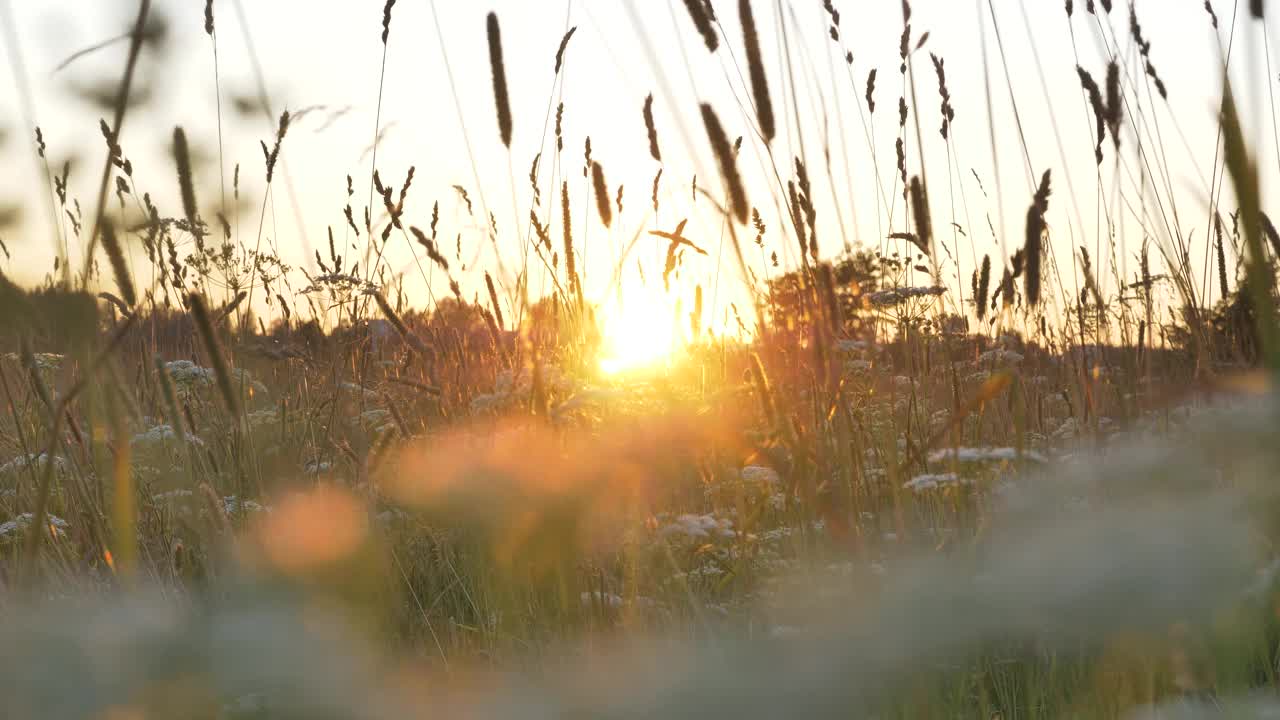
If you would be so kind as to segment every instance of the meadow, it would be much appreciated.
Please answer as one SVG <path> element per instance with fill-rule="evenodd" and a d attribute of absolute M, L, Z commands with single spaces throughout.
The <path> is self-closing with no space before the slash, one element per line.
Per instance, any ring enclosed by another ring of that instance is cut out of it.
<path fill-rule="evenodd" d="M 281 111 L 254 167 L 222 163 L 219 187 L 198 184 L 185 128 L 166 131 L 167 173 L 143 178 L 120 139 L 151 8 L 142 0 L 101 124 L 101 154 L 88 164 L 97 196 L 75 197 L 53 144 L 37 126 L 17 138 L 42 164 L 56 261 L 38 283 L 13 278 L 24 248 L 5 230 L 0 278 L 0 704 L 5 718 L 767 717 L 1122 718 L 1272 717 L 1280 712 L 1280 407 L 1272 387 L 1280 362 L 1276 283 L 1280 236 L 1269 217 L 1254 115 L 1243 120 L 1236 98 L 1270 90 L 1235 86 L 1232 68 L 1264 53 L 1266 3 L 1204 2 L 1203 24 L 1222 34 L 1220 88 L 1188 88 L 1158 72 L 1159 49 L 1178 39 L 1143 35 L 1144 3 L 1064 2 L 1064 27 L 1099 38 L 1112 60 L 1076 71 L 1079 112 L 1057 121 L 1088 127 L 1096 176 L 1068 178 L 1063 167 L 1028 168 L 1032 191 L 998 186 L 953 160 L 958 109 L 994 113 L 992 96 L 951 98 L 946 60 L 930 51 L 930 27 L 903 1 L 897 57 L 856 59 L 841 30 L 858 19 L 852 3 L 823 2 L 832 59 L 846 65 L 845 110 L 823 111 L 824 128 L 896 127 L 896 144 L 874 149 L 875 167 L 834 162 L 826 130 L 799 156 L 780 149 L 800 112 L 793 77 L 778 87 L 772 35 L 756 24 L 765 0 L 672 2 L 695 62 L 728 57 L 724 79 L 739 102 L 656 112 L 664 93 L 638 97 L 625 118 L 653 165 L 624 188 L 588 137 L 565 137 L 560 119 L 591 98 L 551 95 L 539 154 L 474 169 L 492 196 L 511 189 L 520 224 L 486 210 L 469 178 L 438 199 L 379 165 L 377 126 L 367 176 L 345 176 L 346 205 L 326 209 L 330 231 L 304 266 L 279 251 L 268 208 L 300 117 Z M 503 55 L 513 29 L 496 10 L 482 27 L 454 28 L 488 47 L 492 105 L 456 108 L 479 142 L 511 148 L 513 132 L 538 131 L 537 108 L 513 107 L 508 89 L 528 63 L 576 63 L 574 25 L 538 59 Z M 1180 90 L 1215 107 L 1216 136 L 1173 139 L 1167 96 Z M 1188 203 L 1169 167 L 1185 141 L 1210 153 L 1204 199 Z M 713 177 L 664 175 L 680 134 L 695 136 L 715 161 Z M 842 215 L 843 173 L 867 175 L 876 236 Z M 1073 225 L 1063 182 L 1097 193 L 1098 219 Z M 174 21 L 201 24 L 215 55 L 224 20 L 211 1 Z M 395 0 L 369 15 L 383 47 L 400 39 Z M 450 219 L 464 215 L 493 248 L 476 263 Z M 1021 152 L 1055 138 L 992 138 L 978 152 Z M 700 213 L 721 231 L 718 242 L 685 223 Z M 233 217 L 250 174 L 266 186 Z M 957 181 L 985 188 L 957 212 Z M 786 73 L 818 62 L 789 45 Z M 996 205 L 1019 208 L 1007 234 Z M 389 258 L 406 246 L 415 254 L 405 270 Z M 1007 64 L 987 38 L 994 78 Z M 662 127 L 675 111 L 687 128 Z"/>

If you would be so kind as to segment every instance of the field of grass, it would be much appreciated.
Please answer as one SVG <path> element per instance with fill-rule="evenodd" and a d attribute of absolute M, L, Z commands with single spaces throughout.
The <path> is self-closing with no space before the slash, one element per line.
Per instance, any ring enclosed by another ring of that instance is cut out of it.
<path fill-rule="evenodd" d="M 800 158 L 775 151 L 796 103 L 793 87 L 771 87 L 758 0 L 672 2 L 699 58 L 726 53 L 741 70 L 724 78 L 741 104 L 680 111 L 719 172 L 688 184 L 663 174 L 667 135 L 654 116 L 655 95 L 636 99 L 636 143 L 648 142 L 653 174 L 624 195 L 600 160 L 565 149 L 558 118 L 525 182 L 510 167 L 476 169 L 495 193 L 511 187 L 530 220 L 515 232 L 489 219 L 496 262 L 470 266 L 439 205 L 379 172 L 376 149 L 366 183 L 347 175 L 347 200 L 313 264 L 293 268 L 263 236 L 267 197 L 241 223 L 202 208 L 185 130 L 173 128 L 169 174 L 142 178 L 117 140 L 150 9 L 143 0 L 108 118 L 98 197 L 75 198 L 38 129 L 28 138 L 45 169 L 58 262 L 40 283 L 13 280 L 22 247 L 9 238 L 0 272 L 0 708 L 3 718 L 803 717 L 946 718 L 1273 717 L 1280 713 L 1280 406 L 1271 387 L 1280 364 L 1276 284 L 1280 239 L 1269 217 L 1252 134 L 1243 129 L 1232 86 L 1183 90 L 1220 109 L 1217 137 L 1191 139 L 1214 150 L 1203 207 L 1187 202 L 1168 169 L 1175 146 L 1159 139 L 1166 89 L 1135 7 L 1066 1 L 1066 26 L 1115 50 L 1109 66 L 1079 70 L 1079 114 L 1060 122 L 1089 125 L 1099 172 L 1086 182 L 1107 200 L 1095 236 L 1067 240 L 1063 169 L 1037 169 L 1031 194 L 1006 189 L 1000 202 L 1027 210 L 1015 238 L 995 243 L 994 199 L 971 197 L 974 226 L 949 197 L 955 117 L 945 67 L 904 1 L 900 57 L 853 60 L 835 2 L 824 2 L 833 57 L 849 67 L 845 112 L 828 118 L 856 136 L 868 123 L 897 123 L 897 168 L 880 147 L 869 206 L 882 237 L 866 237 L 820 210 L 839 182 L 825 134 Z M 500 13 L 484 28 L 449 28 L 488 43 L 494 106 L 459 108 L 509 148 L 521 116 L 506 92 L 528 58 L 504 57 Z M 677 310 L 614 316 L 606 312 L 639 243 L 660 242 L 666 260 L 647 279 Z M 256 169 L 223 167 L 238 204 L 241 174 L 261 173 L 269 194 L 290 151 L 290 112 L 283 113 Z M 1261 0 L 1229 12 L 1207 1 L 1204 24 L 1244 35 L 1267 21 Z M 614 283 L 592 298 L 581 257 L 589 228 L 598 253 L 614 254 Z M 384 256 L 392 243 L 411 246 L 434 294 L 422 298 Z M 651 220 L 712 213 L 725 238 L 716 249 L 682 223 Z M 925 134 L 943 156 L 929 177 L 917 162 Z M 382 45 L 398 40 L 394 0 L 382 9 Z M 221 28 L 212 3 L 178 21 Z M 733 127 L 773 166 L 761 178 Z M 573 59 L 573 30 L 558 43 L 554 72 Z M 602 230 L 645 214 L 634 239 Z M 711 277 L 688 268 L 707 252 L 718 253 Z M 162 187 L 182 202 L 159 208 L 148 193 Z M 472 208 L 466 182 L 451 200 Z"/>

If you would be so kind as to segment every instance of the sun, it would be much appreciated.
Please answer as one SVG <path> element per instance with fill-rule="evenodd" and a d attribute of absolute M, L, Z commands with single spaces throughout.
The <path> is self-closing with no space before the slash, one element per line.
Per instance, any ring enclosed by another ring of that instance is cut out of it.
<path fill-rule="evenodd" d="M 679 341 L 674 322 L 674 315 L 660 296 L 651 298 L 647 293 L 642 297 L 637 294 L 630 294 L 621 302 L 614 304 L 605 315 L 603 329 L 603 343 L 599 358 L 599 367 L 604 374 L 613 375 L 665 364 L 671 357 Z"/>

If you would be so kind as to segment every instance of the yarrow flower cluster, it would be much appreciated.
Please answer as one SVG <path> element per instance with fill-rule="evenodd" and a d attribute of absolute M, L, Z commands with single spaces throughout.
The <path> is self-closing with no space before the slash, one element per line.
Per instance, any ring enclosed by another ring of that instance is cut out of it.
<path fill-rule="evenodd" d="M 0 524 L 0 544 L 11 542 L 23 536 L 35 518 L 32 512 L 24 512 L 13 519 Z M 55 537 L 62 537 L 69 526 L 67 522 L 60 517 L 50 514 L 46 516 L 46 523 Z"/>
<path fill-rule="evenodd" d="M 973 480 L 969 478 L 963 478 L 954 473 L 942 473 L 938 474 L 927 474 L 919 475 L 904 483 L 903 488 L 919 493 L 935 490 L 972 484 Z"/>
<path fill-rule="evenodd" d="M 1036 452 L 1028 450 L 1022 450 L 1020 454 L 1018 449 L 1010 447 L 961 447 L 943 449 L 931 453 L 928 458 L 931 463 L 957 462 L 962 463 L 990 463 L 1013 462 L 1019 460 L 1041 463 L 1048 462 L 1044 456 Z"/>
<path fill-rule="evenodd" d="M 60 369 L 65 358 L 64 355 L 53 353 L 33 353 L 32 357 L 35 368 L 40 371 L 52 373 Z M 10 352 L 3 357 L 14 362 L 22 362 L 20 354 Z"/>
<path fill-rule="evenodd" d="M 727 519 L 718 519 L 711 515 L 681 514 L 673 521 L 662 528 L 660 532 L 663 537 L 669 537 L 675 535 L 682 535 L 686 537 L 699 539 L 716 537 L 729 538 L 735 537 L 736 533 L 732 528 L 732 522 Z"/>
<path fill-rule="evenodd" d="M 213 387 L 216 382 L 215 372 L 212 368 L 202 367 L 189 360 L 177 360 L 164 363 L 164 370 L 174 384 L 179 395 L 185 399 L 198 390 Z M 266 396 L 268 390 L 264 384 L 253 379 L 249 373 L 241 368 L 235 368 L 230 371 L 231 380 L 234 386 L 243 386 L 250 397 Z"/>
<path fill-rule="evenodd" d="M 927 297 L 936 297 L 944 294 L 946 289 L 941 286 L 923 286 L 919 287 L 910 287 L 892 288 L 867 294 L 865 298 L 872 306 L 881 307 L 895 306 L 912 299 Z"/>
<path fill-rule="evenodd" d="M 0 466 L 0 476 L 19 473 L 28 469 L 42 470 L 48 461 L 49 456 L 44 452 L 17 456 Z M 53 456 L 54 469 L 60 472 L 65 470 L 66 462 L 62 457 Z"/>
<path fill-rule="evenodd" d="M 163 424 L 152 427 L 145 431 L 134 435 L 131 440 L 131 445 L 143 450 L 156 448 L 172 444 L 178 440 L 178 435 L 170 425 Z M 203 440 L 188 432 L 186 438 L 188 442 L 198 445 L 204 445 Z"/>

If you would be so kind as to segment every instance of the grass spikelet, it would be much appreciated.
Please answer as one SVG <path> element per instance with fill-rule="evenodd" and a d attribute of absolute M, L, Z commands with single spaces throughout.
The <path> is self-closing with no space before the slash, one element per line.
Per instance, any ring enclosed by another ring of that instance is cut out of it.
<path fill-rule="evenodd" d="M 383 294 L 376 291 L 373 296 L 382 314 L 406 343 L 412 351 L 425 356 L 429 354 L 429 350 L 423 341 L 414 333 L 410 330 L 396 311 L 390 305 Z"/>
<path fill-rule="evenodd" d="M 216 382 L 225 407 L 232 416 L 239 416 L 239 405 L 236 392 L 216 334 L 212 319 L 202 296 L 193 293 L 188 296 L 188 305 L 195 322 L 197 332 L 208 356 L 208 360 L 215 374 Z"/>
<path fill-rule="evenodd" d="M 655 175 L 652 186 L 652 203 L 655 214 L 659 209 L 659 187 L 663 169 L 660 167 Z"/>
<path fill-rule="evenodd" d="M 290 114 L 287 110 L 281 113 L 273 147 L 268 151 L 264 142 L 262 148 L 266 165 L 266 180 L 269 185 L 272 181 L 275 167 L 278 161 L 280 149 L 283 141 L 287 133 L 290 123 Z"/>
<path fill-rule="evenodd" d="M 758 354 L 753 352 L 749 358 L 749 370 L 752 383 L 760 402 L 762 417 L 770 429 L 777 429 L 779 416 L 775 399 L 761 360 Z"/>
<path fill-rule="evenodd" d="M 577 26 L 572 26 L 563 37 L 559 46 L 555 57 L 554 74 L 558 75 L 562 67 L 564 55 L 570 40 L 577 30 Z"/>
<path fill-rule="evenodd" d="M 411 226 L 410 231 L 414 236 L 418 243 L 426 249 L 429 258 L 447 274 L 450 270 L 448 260 L 439 251 L 437 244 L 422 231 L 415 226 Z"/>
<path fill-rule="evenodd" d="M 547 253 L 551 253 L 552 249 L 547 227 L 541 223 L 535 211 L 530 209 L 530 221 L 534 228 L 539 242 Z"/>
<path fill-rule="evenodd" d="M 1043 235 L 1046 228 L 1044 216 L 1047 211 L 1050 192 L 1050 171 L 1046 170 L 1027 214 L 1026 233 L 1024 252 L 1024 291 L 1029 305 L 1034 307 L 1039 303 L 1041 288 L 1041 262 Z"/>
<path fill-rule="evenodd" d="M 198 211 L 194 187 L 188 144 L 183 127 L 179 126 L 174 128 L 172 152 L 177 172 L 184 214 L 193 231 L 197 226 Z"/>
<path fill-rule="evenodd" d="M 486 285 L 494 315 L 496 319 L 497 324 L 500 329 L 505 329 L 505 323 L 501 307 L 496 290 L 495 285 L 489 273 L 486 270 L 485 275 Z"/>
<path fill-rule="evenodd" d="M 739 224 L 746 224 L 750 208 L 730 143 L 718 118 L 710 104 L 704 102 L 701 106 L 701 113 L 712 149 L 717 159 L 730 199 L 730 210 Z"/>
<path fill-rule="evenodd" d="M 512 132 L 512 121 L 498 19 L 496 13 L 490 12 L 487 17 L 487 35 L 493 87 L 500 135 L 504 146 L 510 148 Z"/>
<path fill-rule="evenodd" d="M 571 217 L 571 207 L 567 181 L 562 181 L 562 225 L 565 265 L 570 292 L 576 294 L 577 299 L 581 300 L 581 289 L 578 278 L 574 254 Z"/>
<path fill-rule="evenodd" d="M 1108 66 L 1106 85 L 1106 116 L 1107 124 L 1111 133 L 1114 146 L 1118 149 L 1120 143 L 1119 130 L 1123 115 L 1123 102 L 1121 92 L 1118 60 L 1113 58 Z"/>
<path fill-rule="evenodd" d="M 930 213 L 926 189 L 918 176 L 912 176 L 910 184 L 911 209 L 916 230 L 915 244 L 926 255 L 932 257 L 932 233 Z"/>
<path fill-rule="evenodd" d="M 980 321 L 984 320 L 987 312 L 987 301 L 990 289 L 991 271 L 991 263 L 989 255 L 984 255 L 978 280 L 975 298 L 975 303 L 977 318 Z"/>
<path fill-rule="evenodd" d="M 874 115 L 875 107 L 874 94 L 876 83 L 877 71 L 874 67 L 868 74 L 865 87 L 865 99 L 870 113 Z"/>
<path fill-rule="evenodd" d="M 386 0 L 383 11 L 381 42 L 385 46 L 388 40 L 391 21 L 391 12 L 396 0 Z"/>
<path fill-rule="evenodd" d="M 1215 214 L 1215 232 L 1216 240 L 1215 245 L 1217 265 L 1221 294 L 1223 298 L 1228 297 L 1230 290 L 1228 284 L 1228 278 L 1226 267 L 1223 233 L 1221 214 Z"/>
<path fill-rule="evenodd" d="M 563 151 L 563 143 L 562 124 L 564 107 L 564 103 L 560 102 L 557 106 L 555 121 L 555 126 L 556 148 L 558 153 Z"/>
<path fill-rule="evenodd" d="M 206 0 L 204 11 L 204 29 L 207 35 L 212 36 L 214 32 L 213 0 Z"/>
<path fill-rule="evenodd" d="M 651 92 L 645 99 L 643 110 L 643 115 L 648 137 L 650 153 L 654 160 L 660 163 L 662 162 L 657 133 L 652 110 L 653 100 L 653 96 Z"/>
<path fill-rule="evenodd" d="M 950 126 L 954 119 L 955 115 L 954 109 L 951 103 L 951 96 L 946 82 L 945 65 L 945 60 L 930 52 L 930 57 L 934 66 L 938 80 L 941 103 L 942 124 L 940 129 L 940 133 L 944 140 L 948 138 Z"/>
<path fill-rule="evenodd" d="M 684 0 L 684 4 L 696 28 L 703 39 L 709 52 L 715 53 L 718 48 L 718 38 L 712 25 L 706 8 L 701 0 Z"/>
<path fill-rule="evenodd" d="M 695 341 L 699 339 L 701 334 L 701 323 L 703 312 L 703 290 L 700 284 L 695 287 L 695 295 L 694 308 L 690 315 L 690 332 Z"/>
<path fill-rule="evenodd" d="M 1082 87 L 1087 94 L 1095 118 L 1097 143 L 1095 153 L 1097 164 L 1101 164 L 1103 158 L 1102 151 L 1102 144 L 1105 138 L 1107 123 L 1107 112 L 1103 102 L 1101 90 L 1087 70 L 1078 65 L 1077 71 Z"/>
<path fill-rule="evenodd" d="M 750 0 L 739 0 L 739 13 L 743 31 L 744 44 L 752 90 L 758 122 L 766 143 L 771 143 L 776 134 L 776 127 L 766 72 L 764 67 L 758 34 L 753 15 Z"/>
<path fill-rule="evenodd" d="M 611 227 L 612 213 L 608 189 L 602 165 L 594 160 L 591 164 L 591 171 L 594 194 L 596 199 L 598 212 L 602 224 L 607 228 Z"/>
<path fill-rule="evenodd" d="M 121 245 L 115 231 L 114 223 L 108 218 L 104 217 L 101 228 L 101 242 L 104 250 L 108 257 L 116 284 L 125 303 L 132 308 L 136 303 L 135 287 L 128 268 Z"/>
<path fill-rule="evenodd" d="M 1204 7 L 1210 18 L 1212 27 L 1216 30 L 1218 27 L 1218 18 L 1211 4 L 1210 0 L 1204 0 Z"/>

